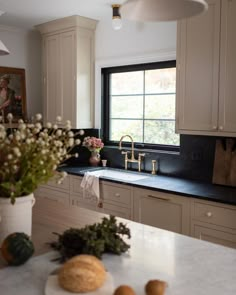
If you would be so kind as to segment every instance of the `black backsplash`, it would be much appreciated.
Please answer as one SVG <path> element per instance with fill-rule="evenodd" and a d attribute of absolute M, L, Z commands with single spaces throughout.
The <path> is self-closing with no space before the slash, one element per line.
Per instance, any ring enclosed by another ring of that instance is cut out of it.
<path fill-rule="evenodd" d="M 216 137 L 180 135 L 180 153 L 173 152 L 153 151 L 144 151 L 145 155 L 142 166 L 142 171 L 151 172 L 152 168 L 152 160 L 157 160 L 158 172 L 160 174 L 191 179 L 192 179 L 211 183 L 212 179 L 214 160 L 215 147 Z M 110 147 L 105 147 L 102 151 L 101 156 L 108 160 L 108 165 L 112 167 L 124 168 L 124 155 L 122 155 L 118 148 Z M 129 168 L 137 170 L 137 164 L 132 164 Z M 137 155 L 142 150 L 136 150 Z"/>
<path fill-rule="evenodd" d="M 71 151 L 72 155 L 74 153 L 78 153 L 79 155 L 78 159 L 73 157 L 66 161 L 65 164 L 73 166 L 88 166 L 88 162 L 91 152 L 90 154 L 89 150 L 81 145 L 76 147 Z M 75 138 L 79 138 L 81 141 L 82 144 L 84 137 L 91 136 L 99 137 L 99 129 L 83 129 L 84 131 L 84 135 L 82 136 L 79 135 Z M 72 129 L 75 135 L 75 133 L 81 129 Z"/>
<path fill-rule="evenodd" d="M 169 152 L 154 150 L 143 150 L 135 149 L 136 159 L 139 152 L 144 152 L 145 154 L 142 165 L 142 171 L 151 172 L 152 168 L 152 160 L 157 160 L 158 173 L 160 174 L 189 179 L 211 183 L 212 181 L 216 137 L 204 136 L 180 135 L 180 152 Z M 124 157 L 118 147 L 105 146 L 101 151 L 101 159 L 107 159 L 107 166 L 115 168 L 124 168 Z M 72 158 L 67 162 L 71 165 L 87 166 L 90 153 L 85 147 L 80 147 L 76 149 L 80 156 L 76 159 Z M 85 136 L 99 136 L 99 129 L 85 129 Z M 137 170 L 137 163 L 133 164 L 129 163 L 129 169 Z M 126 150 L 129 148 L 123 148 Z"/>

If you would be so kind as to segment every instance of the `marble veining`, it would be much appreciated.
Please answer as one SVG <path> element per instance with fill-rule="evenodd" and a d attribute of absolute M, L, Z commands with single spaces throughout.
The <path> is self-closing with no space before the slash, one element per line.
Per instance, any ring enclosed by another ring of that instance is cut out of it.
<path fill-rule="evenodd" d="M 169 286 L 165 295 L 236 295 L 236 250 L 195 239 L 167 231 L 133 222 L 127 220 L 127 225 L 131 228 L 132 238 L 128 241 L 131 245 L 129 252 L 121 256 L 111 255 L 107 254 L 103 256 L 103 262 L 107 270 L 112 274 L 115 288 L 121 284 L 128 284 L 132 286 L 138 295 L 144 295 L 143 289 L 146 282 L 151 279 L 159 279 L 167 281 Z M 49 253 L 30 259 L 25 265 L 18 267 L 6 267 L 0 271 L 0 294 L 9 295 L 43 295 L 46 281 L 48 276 L 54 269 L 58 267 L 58 263 L 50 261 L 59 255 L 53 251 Z M 85 213 L 89 210 L 81 209 L 81 214 Z"/>

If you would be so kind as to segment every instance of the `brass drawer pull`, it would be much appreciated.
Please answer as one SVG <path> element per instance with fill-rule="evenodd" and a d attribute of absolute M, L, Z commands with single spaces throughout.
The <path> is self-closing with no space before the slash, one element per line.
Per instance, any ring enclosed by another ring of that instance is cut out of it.
<path fill-rule="evenodd" d="M 172 201 L 170 199 L 162 197 L 157 197 L 150 195 L 147 196 L 154 199 L 158 199 L 164 201 Z"/>
<path fill-rule="evenodd" d="M 115 193 L 115 197 L 120 197 L 120 194 L 119 193 Z"/>

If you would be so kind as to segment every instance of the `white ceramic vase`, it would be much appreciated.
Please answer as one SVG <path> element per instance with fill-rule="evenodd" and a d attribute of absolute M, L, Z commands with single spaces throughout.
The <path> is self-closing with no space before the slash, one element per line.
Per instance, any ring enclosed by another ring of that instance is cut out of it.
<path fill-rule="evenodd" d="M 7 236 L 12 233 L 17 232 L 23 232 L 30 236 L 32 232 L 32 208 L 35 203 L 35 199 L 33 194 L 29 194 L 31 195 L 16 198 L 15 204 L 13 205 L 11 204 L 10 199 L 6 198 L 0 198 L 0 245 Z"/>

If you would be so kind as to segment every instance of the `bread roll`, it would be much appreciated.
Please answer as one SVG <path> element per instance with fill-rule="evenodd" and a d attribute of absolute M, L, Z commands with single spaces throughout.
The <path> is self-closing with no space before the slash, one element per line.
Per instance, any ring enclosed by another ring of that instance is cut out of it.
<path fill-rule="evenodd" d="M 101 261 L 94 256 L 88 255 L 80 255 L 74 257 L 66 262 L 59 271 L 58 276 L 59 285 L 64 289 L 71 292 L 78 293 L 84 293 L 88 292 L 93 291 L 101 287 L 105 281 L 106 277 L 106 272 L 104 267 Z"/>
<path fill-rule="evenodd" d="M 135 292 L 134 291 L 130 286 L 126 285 L 122 285 L 118 287 L 113 294 L 114 295 L 135 295 Z"/>
<path fill-rule="evenodd" d="M 145 289 L 146 295 L 164 295 L 166 287 L 167 287 L 167 283 L 165 281 L 157 280 L 151 280 L 146 284 Z"/>

